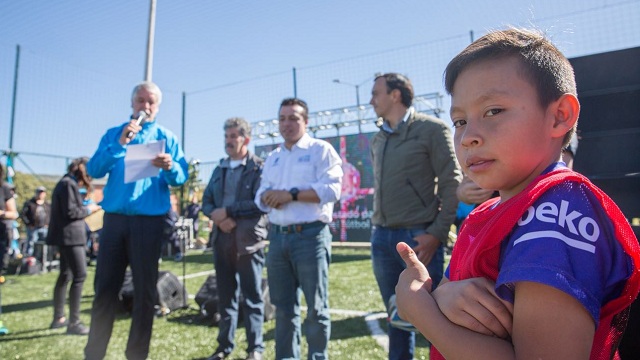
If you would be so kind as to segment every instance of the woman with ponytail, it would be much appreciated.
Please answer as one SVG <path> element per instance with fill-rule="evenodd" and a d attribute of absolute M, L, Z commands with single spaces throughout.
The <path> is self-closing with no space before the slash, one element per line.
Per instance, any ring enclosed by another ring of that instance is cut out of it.
<path fill-rule="evenodd" d="M 86 228 L 84 218 L 101 207 L 96 204 L 83 205 L 83 198 L 80 192 L 81 186 L 91 191 L 91 179 L 87 173 L 86 166 L 88 158 L 82 157 L 72 161 L 68 168 L 68 172 L 57 184 L 52 194 L 51 217 L 47 239 L 47 244 L 58 246 L 60 251 L 60 273 L 54 288 L 54 318 L 51 326 L 52 330 L 67 326 L 67 334 L 78 335 L 88 335 L 89 329 L 80 320 L 80 303 L 83 284 L 86 277 L 86 252 L 85 248 L 87 239 Z M 71 286 L 69 290 L 69 319 L 65 318 L 64 309 L 67 285 L 71 280 Z"/>

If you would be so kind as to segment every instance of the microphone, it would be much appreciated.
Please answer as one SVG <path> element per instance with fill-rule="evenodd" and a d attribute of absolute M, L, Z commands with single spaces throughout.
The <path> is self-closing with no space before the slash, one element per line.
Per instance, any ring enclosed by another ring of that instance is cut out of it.
<path fill-rule="evenodd" d="M 136 120 L 136 125 L 140 126 L 142 124 L 147 120 L 148 116 L 148 114 L 144 111 L 140 110 L 142 111 L 139 111 L 138 116 Z M 127 138 L 131 139 L 132 137 L 133 139 L 134 134 L 131 130 L 127 134 Z"/>

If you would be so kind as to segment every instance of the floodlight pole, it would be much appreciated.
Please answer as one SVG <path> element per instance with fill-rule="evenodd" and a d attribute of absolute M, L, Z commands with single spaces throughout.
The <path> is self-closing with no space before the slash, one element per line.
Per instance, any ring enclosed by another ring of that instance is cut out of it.
<path fill-rule="evenodd" d="M 358 84 L 354 84 L 342 81 L 339 79 L 334 79 L 333 82 L 337 84 L 341 84 L 351 86 L 355 88 L 356 94 L 356 101 L 358 116 L 358 132 L 361 133 L 361 126 L 360 101 L 359 90 L 360 86 L 364 84 L 369 81 L 372 78 L 368 78 L 362 82 Z"/>
<path fill-rule="evenodd" d="M 183 152 L 185 151 L 186 143 L 185 145 L 186 119 L 186 93 L 182 91 L 182 106 L 181 129 L 181 141 Z M 180 203 L 179 210 L 181 216 L 184 212 L 184 206 L 186 202 L 184 198 L 184 194 L 185 186 L 183 183 L 180 188 Z M 184 251 L 183 254 L 184 256 Z"/>
<path fill-rule="evenodd" d="M 15 117 L 17 96 L 18 76 L 19 72 L 20 52 L 20 45 L 16 45 L 16 56 L 14 72 L 13 92 L 12 99 L 11 116 L 10 120 L 9 143 L 9 150 L 7 154 L 7 159 L 6 163 L 7 167 L 6 180 L 9 184 L 13 183 L 12 175 L 13 161 L 15 154 L 13 150 L 13 141 Z"/>
<path fill-rule="evenodd" d="M 297 71 L 295 67 L 292 68 L 293 82 L 293 86 L 294 98 L 297 98 Z"/>
<path fill-rule="evenodd" d="M 361 134 L 362 132 L 361 128 L 360 103 L 359 88 L 362 83 L 361 84 L 355 85 L 356 95 L 357 110 L 358 116 L 358 123 L 357 121 L 358 127 L 358 133 Z"/>
<path fill-rule="evenodd" d="M 16 45 L 16 56 L 14 72 L 13 94 L 12 103 L 10 124 L 9 143 L 9 149 L 13 151 L 13 136 L 15 119 L 15 115 L 17 96 L 18 76 L 20 56 L 20 45 Z"/>
<path fill-rule="evenodd" d="M 156 0 L 150 0 L 150 9 L 149 22 L 147 44 L 146 62 L 145 71 L 145 81 L 152 81 L 153 55 L 155 24 Z"/>

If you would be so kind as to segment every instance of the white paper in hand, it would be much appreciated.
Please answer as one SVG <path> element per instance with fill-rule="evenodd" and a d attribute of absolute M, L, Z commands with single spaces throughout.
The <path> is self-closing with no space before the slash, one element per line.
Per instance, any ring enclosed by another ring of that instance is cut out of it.
<path fill-rule="evenodd" d="M 164 153 L 165 147 L 165 140 L 143 144 L 128 145 L 127 148 L 125 158 L 125 164 L 124 183 L 130 183 L 144 178 L 158 176 L 160 169 L 152 165 L 151 161 L 159 154 Z"/>

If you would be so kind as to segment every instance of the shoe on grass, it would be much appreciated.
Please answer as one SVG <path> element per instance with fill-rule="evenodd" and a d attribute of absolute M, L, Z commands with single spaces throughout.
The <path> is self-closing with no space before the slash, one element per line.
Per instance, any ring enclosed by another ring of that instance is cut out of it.
<path fill-rule="evenodd" d="M 0 321 L 0 335 L 5 335 L 9 334 L 9 330 L 4 326 L 2 321 Z"/>
<path fill-rule="evenodd" d="M 207 360 L 223 360 L 227 358 L 230 355 L 222 351 L 216 351 L 216 352 L 206 359 Z"/>
<path fill-rule="evenodd" d="M 262 353 L 261 353 L 257 351 L 253 351 L 249 353 L 245 360 L 262 360 Z"/>
<path fill-rule="evenodd" d="M 65 332 L 69 335 L 88 335 L 90 330 L 91 329 L 80 322 L 79 322 L 75 324 L 71 324 L 67 326 L 67 332 Z"/>
<path fill-rule="evenodd" d="M 390 297 L 388 307 L 389 308 L 388 315 L 388 321 L 389 325 L 402 330 L 412 332 L 418 332 L 414 325 L 407 321 L 401 318 L 398 314 L 396 302 L 396 296 L 395 294 Z"/>
<path fill-rule="evenodd" d="M 50 327 L 50 329 L 57 329 L 65 327 L 69 324 L 68 323 L 67 319 L 63 317 L 63 318 L 54 319 L 51 324 Z"/>

